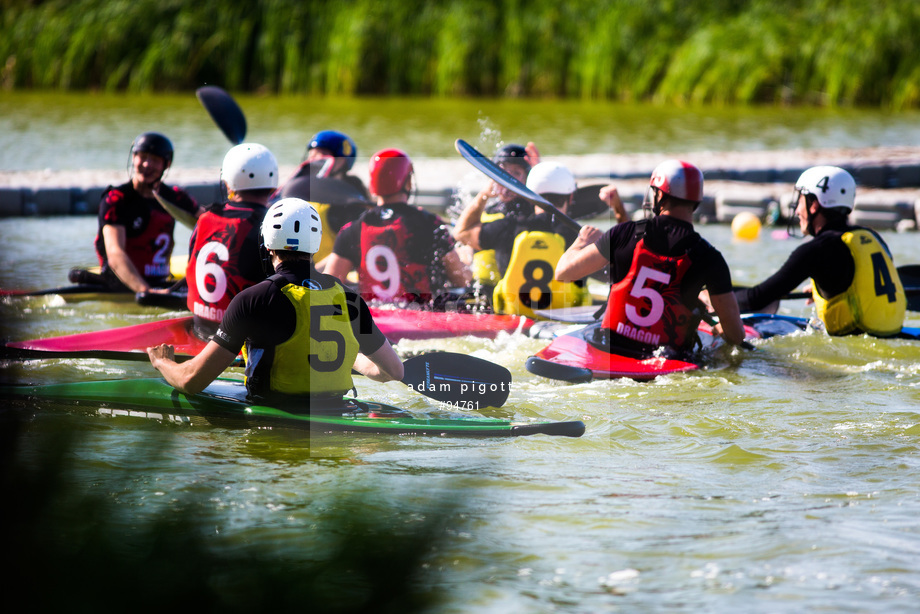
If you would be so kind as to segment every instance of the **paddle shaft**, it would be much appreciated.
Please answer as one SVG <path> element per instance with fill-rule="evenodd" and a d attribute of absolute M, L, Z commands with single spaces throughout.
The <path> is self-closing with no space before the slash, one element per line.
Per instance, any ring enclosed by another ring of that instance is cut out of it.
<path fill-rule="evenodd" d="M 53 295 L 55 294 L 62 295 L 92 293 L 99 293 L 108 294 L 120 292 L 127 295 L 129 291 L 119 291 L 113 290 L 105 286 L 87 285 L 74 285 L 62 287 L 39 290 L 4 290 L 0 291 L 0 296 L 23 297 Z"/>
<path fill-rule="evenodd" d="M 907 300 L 907 309 L 911 311 L 920 311 L 920 265 L 903 265 L 896 268 L 902 283 Z M 791 292 L 781 297 L 781 300 L 789 300 L 810 299 L 814 298 L 812 292 Z M 736 287 L 735 290 L 743 290 L 748 288 L 742 287 Z"/>

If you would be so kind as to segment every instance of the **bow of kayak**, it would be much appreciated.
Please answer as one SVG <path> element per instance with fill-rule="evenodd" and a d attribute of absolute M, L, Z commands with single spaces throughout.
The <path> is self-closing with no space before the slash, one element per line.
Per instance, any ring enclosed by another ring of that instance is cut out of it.
<path fill-rule="evenodd" d="M 5 348 L 16 350 L 23 350 L 34 353 L 65 354 L 86 353 L 88 357 L 105 357 L 111 353 L 144 352 L 147 347 L 167 343 L 175 346 L 176 354 L 190 356 L 198 354 L 208 342 L 199 338 L 192 332 L 192 316 L 151 322 L 119 328 L 40 339 L 6 343 Z"/>

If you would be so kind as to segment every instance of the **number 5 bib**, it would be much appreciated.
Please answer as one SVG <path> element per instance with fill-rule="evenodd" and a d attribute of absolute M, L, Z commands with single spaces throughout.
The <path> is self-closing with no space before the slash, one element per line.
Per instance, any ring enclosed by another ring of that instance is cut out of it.
<path fill-rule="evenodd" d="M 693 343 L 699 320 L 681 300 L 681 282 L 691 264 L 690 256 L 686 254 L 676 257 L 663 256 L 649 250 L 641 239 L 636 246 L 629 274 L 612 287 L 602 325 L 613 332 L 612 339 L 618 335 L 652 348 L 663 346 L 682 348 Z"/>

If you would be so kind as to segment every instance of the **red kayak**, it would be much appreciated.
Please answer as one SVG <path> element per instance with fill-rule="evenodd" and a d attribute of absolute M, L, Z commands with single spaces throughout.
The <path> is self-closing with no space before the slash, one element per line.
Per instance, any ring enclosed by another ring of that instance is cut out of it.
<path fill-rule="evenodd" d="M 192 330 L 192 315 L 124 327 L 48 338 L 7 343 L 4 348 L 5 353 L 27 358 L 52 353 L 58 357 L 127 358 L 126 354 L 144 355 L 147 347 L 167 343 L 175 346 L 176 355 L 193 356 L 200 352 L 207 342 L 195 336 Z M 405 339 L 424 339 L 466 336 L 493 338 L 500 333 L 528 332 L 534 321 L 521 316 L 420 311 L 404 309 L 370 308 L 378 326 L 392 343 Z"/>
<path fill-rule="evenodd" d="M 650 380 L 659 376 L 695 370 L 699 368 L 700 364 L 674 358 L 661 357 L 639 358 L 608 352 L 593 345 L 586 340 L 600 326 L 598 322 L 556 337 L 550 344 L 528 359 L 525 365 L 529 372 L 543 377 L 575 383 L 601 379 L 629 378 L 636 380 Z M 705 346 L 712 344 L 711 327 L 704 322 L 698 327 L 701 340 Z M 753 327 L 745 326 L 747 338 L 760 338 L 759 334 Z"/>

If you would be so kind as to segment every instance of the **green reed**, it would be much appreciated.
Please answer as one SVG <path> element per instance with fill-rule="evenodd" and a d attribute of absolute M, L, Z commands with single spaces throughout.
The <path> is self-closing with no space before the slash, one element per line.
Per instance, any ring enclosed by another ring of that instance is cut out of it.
<path fill-rule="evenodd" d="M 92 0 L 52 1 L 4 0 L 0 28 L 0 81 L 6 89 L 190 90 L 210 82 L 232 90 L 290 94 L 555 97 L 672 103 L 879 105 L 897 109 L 920 106 L 920 3 L 913 0 L 683 0 L 451 0 L 443 2 L 412 0 L 255 0 L 246 4 L 223 0 Z"/>

